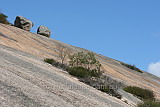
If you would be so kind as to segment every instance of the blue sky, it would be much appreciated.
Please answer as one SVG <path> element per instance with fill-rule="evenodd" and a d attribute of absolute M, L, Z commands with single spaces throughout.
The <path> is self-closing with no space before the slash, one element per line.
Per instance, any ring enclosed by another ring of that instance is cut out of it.
<path fill-rule="evenodd" d="M 31 31 L 35 33 L 39 25 L 43 25 L 47 26 L 52 32 L 51 38 L 76 46 L 91 50 L 100 54 L 122 61 L 130 64 L 134 64 L 141 69 L 155 74 L 160 76 L 160 5 L 160 0 L 23 0 L 2 0 L 0 10 L 8 16 L 8 20 L 13 23 L 17 15 L 20 15 L 34 22 L 34 26 Z"/>

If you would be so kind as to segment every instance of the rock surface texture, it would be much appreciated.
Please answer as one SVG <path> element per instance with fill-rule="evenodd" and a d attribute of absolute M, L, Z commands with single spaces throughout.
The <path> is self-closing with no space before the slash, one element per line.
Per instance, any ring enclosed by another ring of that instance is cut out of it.
<path fill-rule="evenodd" d="M 37 34 L 44 35 L 42 36 L 50 37 L 51 33 L 51 32 L 47 27 L 43 26 L 39 26 L 37 30 Z"/>
<path fill-rule="evenodd" d="M 74 77 L 70 75 L 64 71 L 56 68 L 44 62 L 44 58 L 56 58 L 55 51 L 55 45 L 59 43 L 70 49 L 74 52 L 81 51 L 87 51 L 87 50 L 73 46 L 42 36 L 37 36 L 37 35 L 15 27 L 2 24 L 0 24 L 0 107 L 12 107 L 14 104 L 14 107 L 128 107 L 135 106 L 135 102 L 130 102 L 128 101 L 135 100 L 139 101 L 133 97 L 135 96 L 130 97 L 130 95 L 120 90 L 120 93 L 124 94 L 121 100 L 104 93 L 94 88 L 79 81 Z M 144 88 L 147 88 L 154 91 L 156 97 L 160 99 L 160 78 L 157 77 L 148 73 L 139 73 L 129 69 L 119 63 L 119 61 L 106 57 L 96 54 L 96 56 L 101 63 L 102 64 L 104 73 L 114 79 L 127 85 L 133 85 Z M 127 100 L 128 104 L 124 102 Z"/>
<path fill-rule="evenodd" d="M 31 31 L 29 30 L 33 27 L 33 23 L 29 20 L 21 16 L 17 16 L 15 20 L 14 25 L 15 26 L 19 28 L 23 29 L 27 31 Z"/>

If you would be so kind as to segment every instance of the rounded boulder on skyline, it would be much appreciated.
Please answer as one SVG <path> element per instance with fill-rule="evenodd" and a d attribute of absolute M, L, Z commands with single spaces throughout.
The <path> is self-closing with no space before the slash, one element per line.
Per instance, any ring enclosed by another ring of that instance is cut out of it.
<path fill-rule="evenodd" d="M 34 25 L 33 22 L 21 16 L 17 16 L 14 22 L 14 26 L 18 27 L 19 28 L 23 29 L 27 31 L 31 31 L 30 30 L 33 26 Z"/>
<path fill-rule="evenodd" d="M 50 29 L 45 26 L 41 26 L 43 25 L 39 26 L 37 30 L 37 34 L 44 35 L 42 36 L 50 37 L 51 33 L 51 31 L 49 30 Z"/>

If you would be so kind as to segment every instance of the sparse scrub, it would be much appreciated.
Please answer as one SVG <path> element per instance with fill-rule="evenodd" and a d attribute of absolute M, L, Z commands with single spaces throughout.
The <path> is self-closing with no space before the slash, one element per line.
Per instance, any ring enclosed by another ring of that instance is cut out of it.
<path fill-rule="evenodd" d="M 99 77 L 100 76 L 100 72 L 99 74 L 96 70 L 89 70 L 83 67 L 69 67 L 67 71 L 69 72 L 69 74 L 74 76 L 82 78 L 95 77 Z"/>
<path fill-rule="evenodd" d="M 45 59 L 44 60 L 44 61 L 52 65 L 55 61 L 56 60 L 47 58 Z"/>
<path fill-rule="evenodd" d="M 109 90 L 109 86 L 102 86 L 98 89 L 103 92 L 108 93 L 110 89 Z"/>
<path fill-rule="evenodd" d="M 143 103 L 138 104 L 138 107 L 160 107 L 160 101 L 149 100 L 145 100 L 147 101 L 143 101 L 145 102 Z"/>
<path fill-rule="evenodd" d="M 85 68 L 81 67 L 72 67 L 68 69 L 70 75 L 71 75 L 82 78 L 89 77 L 90 75 L 89 74 L 89 70 Z"/>
<path fill-rule="evenodd" d="M 70 66 L 68 66 L 62 63 L 58 62 L 53 59 L 46 58 L 44 61 L 58 68 L 61 68 L 69 72 L 69 74 L 80 78 L 93 77 L 98 77 L 103 73 L 100 70 L 101 63 L 100 65 L 99 61 L 95 60 L 97 59 L 95 58 L 93 53 L 88 53 L 86 54 L 82 52 L 78 52 L 80 53 L 77 53 L 69 57 L 70 59 L 69 64 L 70 62 Z M 66 50 L 65 47 L 64 49 Z"/>
<path fill-rule="evenodd" d="M 101 76 L 103 72 L 102 71 L 98 71 L 95 69 L 89 71 L 90 77 L 100 77 Z"/>
<path fill-rule="evenodd" d="M 112 79 L 109 77 L 105 75 L 101 75 L 100 77 L 83 78 L 80 78 L 80 81 L 89 85 L 97 89 L 98 90 L 99 90 L 110 95 L 118 98 L 121 99 L 122 96 L 119 94 L 117 90 L 122 87 L 123 87 L 123 84 L 117 81 Z"/>
<path fill-rule="evenodd" d="M 116 98 L 121 99 L 122 96 L 117 92 L 111 88 L 108 87 L 110 86 L 103 86 L 102 88 L 101 86 L 99 90 L 106 93 L 112 95 L 110 96 L 118 97 Z"/>
<path fill-rule="evenodd" d="M 135 96 L 136 96 L 142 100 L 154 100 L 154 93 L 150 90 L 145 89 L 133 86 L 128 86 L 122 89 L 125 89 L 123 90 L 130 93 L 134 95 Z"/>
<path fill-rule="evenodd" d="M 4 14 L 0 12 L 0 23 L 6 24 L 10 24 L 8 20 L 6 19 L 9 17 Z"/>
<path fill-rule="evenodd" d="M 59 44 L 57 44 L 55 45 L 56 51 L 55 52 L 58 57 L 58 59 L 59 59 L 61 64 L 64 65 L 64 64 L 66 61 L 66 60 L 71 52 L 71 50 L 63 45 Z"/>
<path fill-rule="evenodd" d="M 89 52 L 85 54 L 84 52 L 80 52 L 76 53 L 74 55 L 70 55 L 69 57 L 70 59 L 69 63 L 71 67 L 70 71 L 69 71 L 72 75 L 80 77 L 77 75 L 86 75 L 83 77 L 99 77 L 101 74 L 100 68 L 101 66 L 100 62 L 97 60 L 96 59 L 93 53 Z M 82 73 L 84 74 L 79 74 Z"/>
<path fill-rule="evenodd" d="M 141 70 L 134 65 L 127 64 L 125 63 L 120 63 L 125 66 L 126 66 L 126 67 L 136 71 L 142 73 L 143 73 Z"/>
<path fill-rule="evenodd" d="M 116 97 L 120 99 L 121 99 L 121 95 L 115 90 L 117 89 L 111 89 L 113 88 L 109 87 L 109 83 L 108 85 L 103 83 L 104 87 L 94 87 L 92 83 L 93 83 L 92 78 L 97 78 L 99 81 L 99 82 L 97 80 L 96 84 L 99 83 L 100 81 L 100 77 L 102 77 L 102 71 L 100 70 L 101 66 L 100 62 L 95 58 L 94 54 L 90 52 L 86 53 L 82 52 L 79 52 L 69 56 L 70 61 L 69 62 L 69 66 L 63 64 L 54 60 L 55 59 L 50 59 L 46 58 L 44 61 L 58 68 L 62 68 L 60 67 L 65 66 L 65 69 L 69 74 L 79 78 L 81 82 L 83 82 L 101 91 L 111 95 L 112 96 Z M 104 81 L 106 81 L 105 79 L 107 78 L 104 78 Z M 63 62 L 62 59 L 61 61 Z M 107 80 L 109 80 L 108 78 Z M 88 79 L 88 83 L 87 81 Z"/>
<path fill-rule="evenodd" d="M 66 70 L 68 69 L 68 66 L 59 62 L 55 61 L 57 60 L 47 58 L 45 59 L 44 60 L 44 61 L 56 67 L 61 69 Z"/>

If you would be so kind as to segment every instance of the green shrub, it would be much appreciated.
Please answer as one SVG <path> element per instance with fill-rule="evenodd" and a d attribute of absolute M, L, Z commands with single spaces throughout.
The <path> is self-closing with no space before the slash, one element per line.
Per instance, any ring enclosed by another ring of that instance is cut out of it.
<path fill-rule="evenodd" d="M 72 67 L 68 69 L 70 75 L 71 75 L 82 78 L 89 77 L 90 75 L 89 74 L 89 70 L 85 68 L 81 67 Z"/>
<path fill-rule="evenodd" d="M 72 55 L 69 56 L 70 61 L 69 62 L 71 69 L 74 69 L 70 71 L 72 75 L 73 74 L 76 74 L 73 76 L 77 76 L 80 77 L 77 75 L 84 75 L 80 73 L 83 73 L 84 73 L 85 76 L 95 77 L 99 77 L 102 73 L 100 70 L 101 65 L 99 61 L 95 58 L 94 54 L 90 52 L 86 53 L 82 52 L 77 52 L 79 53 L 76 53 Z M 79 74 L 78 71 L 80 72 Z"/>
<path fill-rule="evenodd" d="M 7 21 L 8 16 L 7 16 L 2 13 L 0 13 L 0 23 L 6 24 L 10 24 L 8 20 Z"/>
<path fill-rule="evenodd" d="M 68 70 L 69 74 L 74 76 L 82 78 L 91 77 L 98 77 L 102 74 L 101 73 L 96 71 L 97 70 L 89 70 L 83 67 L 68 67 L 67 72 Z"/>
<path fill-rule="evenodd" d="M 100 71 L 101 64 L 100 63 L 95 57 L 93 53 L 91 52 L 86 53 L 82 52 L 79 52 L 74 54 L 69 56 L 70 61 L 69 62 L 70 66 L 74 67 L 77 66 L 75 67 L 79 66 L 90 70 L 95 70 Z"/>
<path fill-rule="evenodd" d="M 160 107 L 160 101 L 148 100 L 147 101 L 143 101 L 145 102 L 143 103 L 138 104 L 138 107 Z"/>
<path fill-rule="evenodd" d="M 143 100 L 154 100 L 154 95 L 153 91 L 145 89 L 143 89 L 138 87 L 132 86 L 128 86 L 124 88 L 123 89 L 123 90 L 132 94 L 138 97 Z"/>
<path fill-rule="evenodd" d="M 136 71 L 142 73 L 143 73 L 141 70 L 134 65 L 127 64 L 125 63 L 120 63 L 125 66 L 126 66 L 126 67 Z"/>
<path fill-rule="evenodd" d="M 50 64 L 52 64 L 56 61 L 53 59 L 46 58 L 45 60 L 44 58 L 44 61 Z"/>
<path fill-rule="evenodd" d="M 99 90 L 103 92 L 108 93 L 110 89 L 109 90 L 109 86 L 102 86 L 98 88 Z"/>
<path fill-rule="evenodd" d="M 102 71 L 98 71 L 95 69 L 91 70 L 89 72 L 90 77 L 100 77 L 102 75 Z"/>

